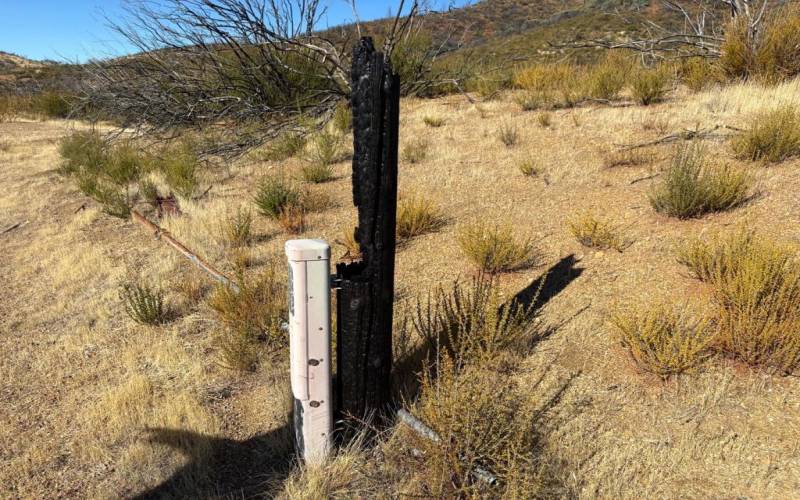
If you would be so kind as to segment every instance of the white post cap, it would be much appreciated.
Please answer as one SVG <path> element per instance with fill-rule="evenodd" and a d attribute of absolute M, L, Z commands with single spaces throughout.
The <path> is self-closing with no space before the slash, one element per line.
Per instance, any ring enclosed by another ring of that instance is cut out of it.
<path fill-rule="evenodd" d="M 290 240 L 285 243 L 285 252 L 289 260 L 294 261 L 307 261 L 330 260 L 330 247 L 325 241 L 317 239 L 301 239 L 299 240 Z"/>

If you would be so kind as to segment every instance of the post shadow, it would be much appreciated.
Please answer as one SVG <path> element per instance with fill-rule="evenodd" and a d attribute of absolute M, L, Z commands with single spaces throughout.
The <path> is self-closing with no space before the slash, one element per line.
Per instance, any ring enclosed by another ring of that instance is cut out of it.
<path fill-rule="evenodd" d="M 573 253 L 561 259 L 506 302 L 500 306 L 501 309 L 509 307 L 520 307 L 533 313 L 542 308 L 565 289 L 583 273 L 583 268 L 576 266 L 579 261 Z M 424 339 L 420 344 L 395 361 L 394 386 L 395 400 L 408 400 L 414 398 L 418 392 L 420 381 L 417 375 L 423 371 L 437 347 Z M 531 349 L 535 344 L 551 335 L 562 323 L 553 327 L 530 339 L 526 346 Z"/>
<path fill-rule="evenodd" d="M 295 458 L 291 427 L 288 422 L 278 428 L 242 441 L 215 437 L 178 429 L 162 428 L 147 428 L 149 443 L 165 445 L 182 453 L 188 458 L 188 462 L 160 484 L 134 495 L 133 499 L 141 500 L 198 497 L 202 498 L 233 497 L 249 498 L 270 496 L 270 489 L 282 483 L 288 476 Z M 209 458 L 208 449 L 212 452 Z"/>

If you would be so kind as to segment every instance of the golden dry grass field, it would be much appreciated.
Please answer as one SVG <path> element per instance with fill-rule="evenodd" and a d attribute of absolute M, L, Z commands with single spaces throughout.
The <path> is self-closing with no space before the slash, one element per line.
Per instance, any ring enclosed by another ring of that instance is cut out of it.
<path fill-rule="evenodd" d="M 784 103 L 800 104 L 800 81 L 769 88 L 740 84 L 689 95 L 679 91 L 660 104 L 649 106 L 591 106 L 550 112 L 549 120 L 520 110 L 510 94 L 475 107 L 460 97 L 402 101 L 401 145 L 425 139 L 428 155 L 415 163 L 400 161 L 400 189 L 403 195 L 423 194 L 442 210 L 448 222 L 439 230 L 413 239 L 399 248 L 397 259 L 398 316 L 416 296 L 473 272 L 455 241 L 459 227 L 472 222 L 510 223 L 518 235 L 532 237 L 543 254 L 539 266 L 500 276 L 503 293 L 511 297 L 548 271 L 558 285 L 545 306 L 543 321 L 558 328 L 537 346 L 514 376 L 537 392 L 574 376 L 555 410 L 560 420 L 546 440 L 548 455 L 557 458 L 563 495 L 580 498 L 792 498 L 800 489 L 800 382 L 796 377 L 769 375 L 718 357 L 694 372 L 663 380 L 639 371 L 615 339 L 607 316 L 618 305 L 669 299 L 690 309 L 702 308 L 708 296 L 676 259 L 675 247 L 689 237 L 730 230 L 744 223 L 770 238 L 800 244 L 800 159 L 769 165 L 734 160 L 724 126 L 707 143 L 712 159 L 747 168 L 756 179 L 757 195 L 736 209 L 691 220 L 672 219 L 654 212 L 647 197 L 672 151 L 671 144 L 646 148 L 644 161 L 632 166 L 608 166 L 615 144 L 649 142 L 669 133 L 717 125 L 748 128 L 755 112 Z M 0 124 L 0 230 L 23 223 L 0 238 L 0 498 L 119 498 L 140 495 L 190 497 L 290 496 L 311 498 L 332 494 L 335 482 L 347 498 L 347 476 L 340 464 L 304 485 L 291 470 L 287 428 L 288 388 L 286 356 L 264 356 L 255 372 L 241 374 L 222 367 L 212 338 L 220 325 L 203 299 L 213 285 L 180 257 L 133 223 L 109 216 L 58 173 L 57 140 L 81 123 L 17 121 Z M 184 215 L 162 219 L 161 225 L 224 272 L 232 273 L 234 253 L 226 247 L 222 226 L 226 216 L 251 203 L 259 178 L 278 171 L 298 176 L 301 161 L 267 162 L 248 159 L 203 172 L 202 187 L 213 186 L 207 196 L 197 201 L 180 200 Z M 328 196 L 331 206 L 310 215 L 304 236 L 339 240 L 354 224 L 348 161 L 336 164 L 334 181 L 308 187 Z M 178 317 L 164 326 L 139 326 L 129 319 L 117 294 L 121 280 L 141 275 L 161 285 Z M 586 249 L 570 233 L 568 221 L 589 210 L 615 223 L 625 239 L 622 251 Z M 256 215 L 249 267 L 254 272 L 281 258 L 283 242 L 290 237 L 265 218 Z M 517 127 L 519 139 L 508 147 L 497 136 L 502 127 Z M 518 166 L 529 159 L 542 171 L 536 176 L 523 176 Z M 442 117 L 442 126 L 427 126 L 424 118 Z M 396 492 L 374 492 L 360 496 L 393 497 Z"/>

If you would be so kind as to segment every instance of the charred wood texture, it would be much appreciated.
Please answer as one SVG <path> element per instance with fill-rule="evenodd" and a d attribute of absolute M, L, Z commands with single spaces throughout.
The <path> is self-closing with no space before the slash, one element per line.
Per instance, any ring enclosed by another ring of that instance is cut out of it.
<path fill-rule="evenodd" d="M 363 38 L 354 50 L 352 69 L 352 89 L 351 100 L 353 116 L 354 146 L 352 182 L 354 203 L 358 210 L 358 226 L 354 235 L 361 247 L 362 261 L 336 265 L 340 286 L 337 294 L 337 408 L 340 418 L 350 416 L 360 418 L 382 413 L 390 404 L 391 383 L 393 302 L 394 294 L 394 265 L 396 241 L 397 169 L 400 82 L 382 53 L 376 51 L 371 38 Z"/>

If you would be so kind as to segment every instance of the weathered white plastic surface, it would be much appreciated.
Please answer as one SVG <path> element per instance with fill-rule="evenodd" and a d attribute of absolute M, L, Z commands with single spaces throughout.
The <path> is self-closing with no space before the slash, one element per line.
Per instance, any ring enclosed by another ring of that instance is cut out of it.
<path fill-rule="evenodd" d="M 284 245 L 289 264 L 290 340 L 291 388 L 295 399 L 294 408 L 295 434 L 298 450 L 307 462 L 318 462 L 325 459 L 330 449 L 333 421 L 332 408 L 330 309 L 330 247 L 326 242 L 319 240 L 290 240 Z"/>

